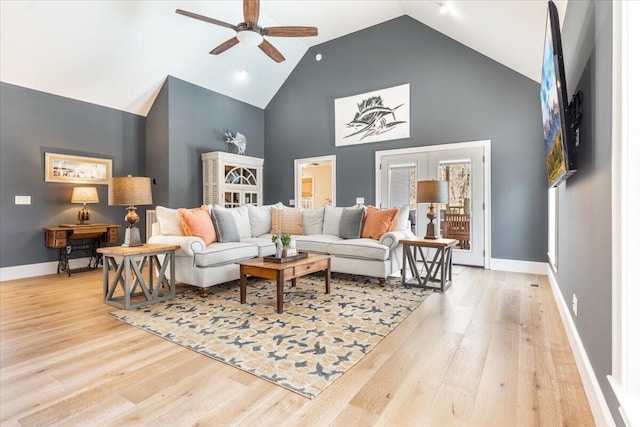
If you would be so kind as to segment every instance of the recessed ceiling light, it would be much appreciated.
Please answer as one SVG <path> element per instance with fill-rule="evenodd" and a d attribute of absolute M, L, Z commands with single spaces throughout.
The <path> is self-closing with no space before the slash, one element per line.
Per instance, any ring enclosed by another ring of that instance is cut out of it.
<path fill-rule="evenodd" d="M 235 72 L 234 76 L 237 81 L 243 81 L 247 79 L 248 75 L 247 71 L 243 69 Z"/>
<path fill-rule="evenodd" d="M 315 55 L 315 60 L 318 62 L 322 60 L 322 54 L 319 53 Z"/>
<path fill-rule="evenodd" d="M 445 14 L 449 13 L 450 10 L 448 4 L 444 2 L 440 2 L 442 3 L 439 3 L 440 9 L 439 9 L 441 14 Z"/>

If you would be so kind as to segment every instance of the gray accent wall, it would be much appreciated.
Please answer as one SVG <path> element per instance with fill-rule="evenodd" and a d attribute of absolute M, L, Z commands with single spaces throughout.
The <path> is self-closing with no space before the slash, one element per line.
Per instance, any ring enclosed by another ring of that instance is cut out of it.
<path fill-rule="evenodd" d="M 490 139 L 492 143 L 492 236 L 492 258 L 546 262 L 546 229 L 547 188 L 539 93 L 539 84 L 407 16 L 403 16 L 352 34 L 310 48 L 266 109 L 265 182 L 265 204 L 294 198 L 294 159 L 315 156 L 335 154 L 337 171 L 337 206 L 353 205 L 357 196 L 364 196 L 366 203 L 375 203 L 375 151 L 381 150 Z M 334 142 L 334 99 L 407 83 L 411 85 L 411 138 L 336 148 Z M 317 53 L 323 54 L 322 62 L 314 60 Z M 531 54 L 542 55 L 542 39 L 539 51 Z"/>
<path fill-rule="evenodd" d="M 611 185 L 612 159 L 612 94 L 612 2 L 568 2 L 562 33 L 569 97 L 577 90 L 582 90 L 584 113 L 580 130 L 580 144 L 578 148 L 578 171 L 559 188 L 559 210 L 558 269 L 556 278 L 564 300 L 571 314 L 592 367 L 617 425 L 624 425 L 618 410 L 618 403 L 605 376 L 612 374 L 612 272 L 611 255 L 612 245 L 609 209 L 612 201 Z M 574 317 L 571 307 L 574 293 L 578 299 L 578 316 Z"/>
<path fill-rule="evenodd" d="M 70 203 L 73 184 L 44 182 L 45 152 L 113 159 L 113 175 L 118 176 L 129 174 L 138 175 L 144 172 L 145 117 L 0 82 L 0 267 L 16 266 L 57 260 L 57 250 L 45 248 L 43 227 L 54 226 L 64 223 L 76 223 L 80 205 Z M 126 211 L 123 206 L 107 206 L 108 185 L 97 185 L 100 203 L 87 205 L 91 212 L 91 222 L 121 224 L 120 237 L 123 241 Z M 15 195 L 31 196 L 31 205 L 15 205 L 14 200 Z M 140 228 L 144 236 L 144 206 L 137 211 L 141 217 Z"/>
<path fill-rule="evenodd" d="M 213 151 L 230 151 L 230 146 L 225 141 L 224 134 L 226 130 L 243 132 L 247 139 L 246 155 L 263 158 L 264 154 L 265 139 L 264 134 L 264 110 L 173 77 L 169 76 L 163 86 L 147 117 L 147 172 L 155 181 L 154 190 L 158 195 L 155 204 L 171 207 L 188 207 L 197 206 L 202 203 L 202 176 L 201 153 Z"/>

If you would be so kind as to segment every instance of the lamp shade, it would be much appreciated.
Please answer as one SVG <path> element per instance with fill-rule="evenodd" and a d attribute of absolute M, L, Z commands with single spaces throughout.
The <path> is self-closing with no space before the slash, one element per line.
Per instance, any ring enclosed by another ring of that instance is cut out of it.
<path fill-rule="evenodd" d="M 99 201 L 97 190 L 95 187 L 75 187 L 72 192 L 71 203 L 98 203 Z"/>
<path fill-rule="evenodd" d="M 449 200 L 449 186 L 447 181 L 427 180 L 423 181 L 419 181 L 418 183 L 416 199 L 418 203 L 445 204 L 448 204 Z"/>
<path fill-rule="evenodd" d="M 152 199 L 151 182 L 150 177 L 134 177 L 130 175 L 124 177 L 112 177 L 109 184 L 108 205 L 122 205 L 126 206 L 137 205 L 149 205 L 153 203 Z"/>

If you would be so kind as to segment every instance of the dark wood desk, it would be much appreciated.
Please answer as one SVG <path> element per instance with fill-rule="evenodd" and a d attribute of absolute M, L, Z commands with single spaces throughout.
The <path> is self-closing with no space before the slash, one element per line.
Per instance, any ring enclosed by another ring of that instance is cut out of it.
<path fill-rule="evenodd" d="M 102 262 L 102 255 L 97 252 L 98 248 L 118 242 L 118 233 L 119 225 L 107 224 L 62 224 L 55 227 L 44 227 L 45 235 L 45 247 L 58 248 L 58 266 L 57 273 L 65 272 L 70 276 L 72 272 L 92 270 L 98 267 Z M 89 257 L 89 263 L 87 267 L 71 269 L 68 262 L 72 258 L 71 253 L 83 252 L 82 254 Z"/>
<path fill-rule="evenodd" d="M 459 243 L 457 239 L 446 239 L 442 238 L 433 240 L 415 238 L 417 239 L 402 239 L 399 243 L 403 244 L 403 258 L 402 281 L 403 285 L 407 284 L 407 262 L 417 285 L 425 287 L 438 289 L 443 292 L 452 282 L 452 248 Z M 419 269 L 417 265 L 417 257 L 418 253 L 427 271 L 426 277 L 422 277 Z M 423 248 L 436 248 L 436 252 L 431 262 L 423 252 Z M 428 284 L 431 281 L 441 282 L 439 286 L 435 286 Z"/>

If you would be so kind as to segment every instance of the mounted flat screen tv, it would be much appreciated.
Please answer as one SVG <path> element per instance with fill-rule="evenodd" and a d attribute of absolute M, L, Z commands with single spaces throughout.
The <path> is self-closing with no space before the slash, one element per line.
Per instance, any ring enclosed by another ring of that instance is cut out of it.
<path fill-rule="evenodd" d="M 574 138 L 568 126 L 568 102 L 559 21 L 556 5 L 549 0 L 544 49 L 540 92 L 548 183 L 549 187 L 555 187 L 577 171 L 577 158 Z"/>

